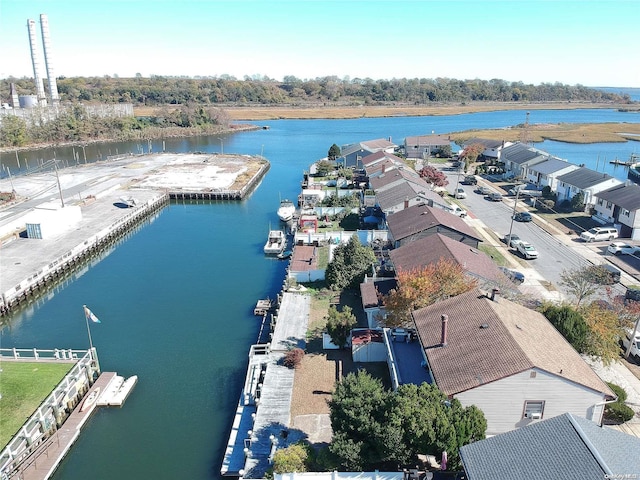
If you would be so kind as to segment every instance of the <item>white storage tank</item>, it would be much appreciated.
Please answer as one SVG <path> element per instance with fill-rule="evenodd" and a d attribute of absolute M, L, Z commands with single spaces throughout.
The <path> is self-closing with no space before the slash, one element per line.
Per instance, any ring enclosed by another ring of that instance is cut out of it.
<path fill-rule="evenodd" d="M 37 96 L 35 95 L 22 95 L 20 96 L 19 97 L 19 104 L 20 108 L 24 108 L 26 109 L 31 108 L 35 108 L 38 104 Z"/>
<path fill-rule="evenodd" d="M 63 207 L 59 204 L 44 204 L 34 209 L 28 216 L 26 220 L 27 237 L 37 239 L 46 239 L 57 235 L 77 225 L 82 220 L 82 214 L 79 206 L 67 206 Z"/>

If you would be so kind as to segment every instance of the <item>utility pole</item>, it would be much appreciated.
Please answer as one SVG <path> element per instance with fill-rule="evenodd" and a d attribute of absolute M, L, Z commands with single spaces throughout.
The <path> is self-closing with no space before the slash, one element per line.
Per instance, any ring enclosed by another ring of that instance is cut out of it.
<path fill-rule="evenodd" d="M 56 160 L 54 160 L 54 166 L 57 182 L 59 192 L 60 196 L 61 204 L 63 208 L 65 207 L 64 202 L 61 186 L 59 177 L 58 173 L 57 164 Z"/>
<path fill-rule="evenodd" d="M 514 205 L 513 210 L 510 227 L 509 233 L 507 239 L 507 249 L 510 245 L 511 241 L 511 237 L 516 210 L 517 203 L 520 191 L 520 189 L 517 189 Z"/>

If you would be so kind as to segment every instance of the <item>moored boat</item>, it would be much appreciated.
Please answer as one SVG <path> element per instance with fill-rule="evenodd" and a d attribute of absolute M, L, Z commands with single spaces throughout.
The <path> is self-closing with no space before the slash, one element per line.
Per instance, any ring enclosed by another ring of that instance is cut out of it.
<path fill-rule="evenodd" d="M 264 246 L 264 253 L 268 255 L 277 255 L 283 252 L 285 248 L 287 243 L 285 233 L 281 230 L 270 230 L 267 241 Z"/>
<path fill-rule="evenodd" d="M 286 222 L 292 219 L 295 213 L 296 208 L 293 202 L 287 199 L 282 199 L 280 205 L 277 211 L 277 214 L 280 219 L 281 220 Z"/>
<path fill-rule="evenodd" d="M 87 410 L 95 403 L 99 396 L 100 392 L 100 387 L 98 387 L 90 393 L 83 401 L 81 408 L 80 407 L 80 412 L 83 412 Z"/>

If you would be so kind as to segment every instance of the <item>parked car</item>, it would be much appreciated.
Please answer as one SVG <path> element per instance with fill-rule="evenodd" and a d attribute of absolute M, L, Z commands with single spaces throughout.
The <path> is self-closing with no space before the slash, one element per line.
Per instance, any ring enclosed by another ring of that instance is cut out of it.
<path fill-rule="evenodd" d="M 513 234 L 508 234 L 503 237 L 502 241 L 506 244 L 511 248 L 515 248 L 517 243 L 521 241 L 521 240 L 518 234 L 512 233 Z"/>
<path fill-rule="evenodd" d="M 457 188 L 454 193 L 454 198 L 458 199 L 462 199 L 466 198 L 466 193 L 463 188 Z"/>
<path fill-rule="evenodd" d="M 477 193 L 483 195 L 488 195 L 492 192 L 489 188 L 484 186 L 480 186 L 474 191 Z"/>
<path fill-rule="evenodd" d="M 623 242 L 614 242 L 609 245 L 607 249 L 609 253 L 611 253 L 615 255 L 619 255 L 623 254 L 632 255 L 640 251 L 640 247 L 631 245 Z"/>
<path fill-rule="evenodd" d="M 508 278 L 513 282 L 517 284 L 522 284 L 525 280 L 525 276 L 521 272 L 507 268 L 508 267 L 499 267 L 499 268 L 507 278 Z"/>
<path fill-rule="evenodd" d="M 514 216 L 514 220 L 521 222 L 531 222 L 532 220 L 532 215 L 528 212 L 517 212 Z"/>
<path fill-rule="evenodd" d="M 516 250 L 526 259 L 533 259 L 538 258 L 538 252 L 533 245 L 527 242 L 523 241 L 519 241 L 516 245 Z"/>
<path fill-rule="evenodd" d="M 640 302 L 640 286 L 638 285 L 629 285 L 627 288 L 625 295 L 625 304 L 629 301 L 633 301 Z"/>
<path fill-rule="evenodd" d="M 489 200 L 493 201 L 498 202 L 502 201 L 502 196 L 501 194 L 496 192 L 493 192 L 488 195 Z"/>
<path fill-rule="evenodd" d="M 466 176 L 465 176 L 461 183 L 465 185 L 476 185 L 477 183 L 477 177 L 476 179 L 475 175 L 468 175 Z"/>
<path fill-rule="evenodd" d="M 511 196 L 515 196 L 524 189 L 526 185 L 525 184 L 521 184 L 521 185 L 514 186 L 513 188 L 509 189 L 507 193 Z"/>
<path fill-rule="evenodd" d="M 456 205 L 450 205 L 445 208 L 446 212 L 447 211 L 462 218 L 466 217 L 467 215 L 467 211 L 463 209 Z"/>
<path fill-rule="evenodd" d="M 600 241 L 607 240 L 611 241 L 619 236 L 616 228 L 612 227 L 595 227 L 591 229 L 580 234 L 580 238 L 586 242 Z"/>
<path fill-rule="evenodd" d="M 640 332 L 635 332 L 635 335 L 631 344 L 630 356 L 640 359 Z M 626 349 L 629 348 L 629 344 L 631 340 L 632 333 L 631 329 L 627 329 L 621 341 L 622 345 L 626 353 Z"/>
<path fill-rule="evenodd" d="M 620 281 L 621 277 L 621 271 L 612 265 L 608 264 L 602 264 L 601 267 L 604 271 L 605 275 L 602 283 L 607 285 L 611 285 Z"/>

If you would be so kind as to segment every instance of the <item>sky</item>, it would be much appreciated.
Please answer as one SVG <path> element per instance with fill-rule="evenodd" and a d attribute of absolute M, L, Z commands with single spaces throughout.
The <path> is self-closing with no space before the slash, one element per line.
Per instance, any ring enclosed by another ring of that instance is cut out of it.
<path fill-rule="evenodd" d="M 44 66 L 39 18 L 42 13 L 49 17 L 52 65 L 56 77 L 95 76 L 223 76 L 281 79 L 289 75 L 303 80 L 329 76 L 352 79 L 437 78 L 500 80 L 529 84 L 554 83 L 589 86 L 640 87 L 639 32 L 640 0 L 444 0 L 349 0 L 335 1 L 313 0 L 0 0 L 0 77 L 34 77 L 26 24 L 28 19 L 36 20 L 42 77 L 46 77 Z"/>

